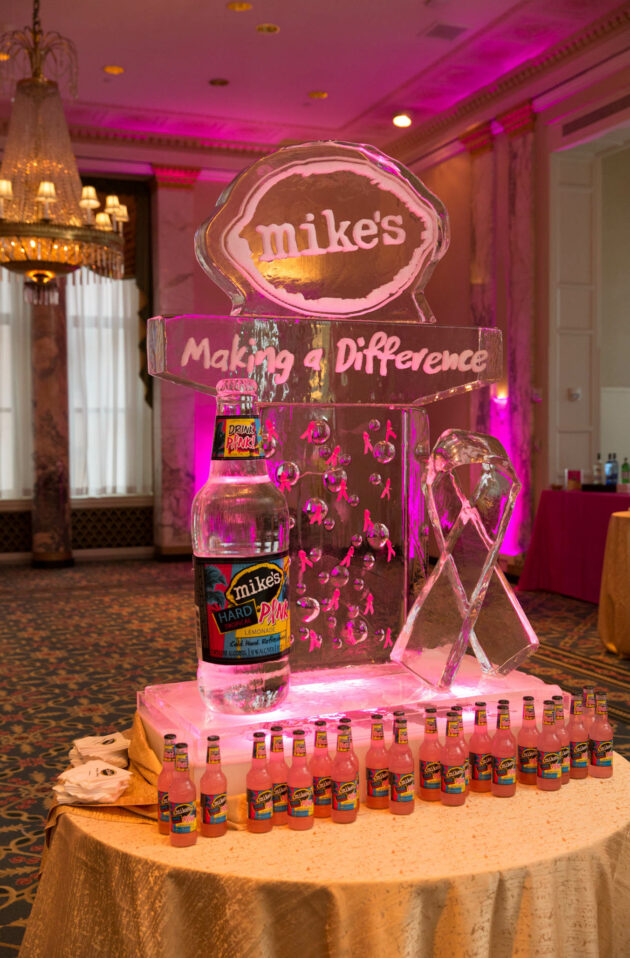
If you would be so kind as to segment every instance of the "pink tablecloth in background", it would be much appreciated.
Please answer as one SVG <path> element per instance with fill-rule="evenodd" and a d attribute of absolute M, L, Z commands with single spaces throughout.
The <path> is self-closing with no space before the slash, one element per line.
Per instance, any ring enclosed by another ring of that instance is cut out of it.
<path fill-rule="evenodd" d="M 597 604 L 599 600 L 600 585 L 608 524 L 612 513 L 630 509 L 630 495 L 607 492 L 591 492 L 546 490 L 542 492 L 535 519 L 532 539 L 518 585 L 518 590 L 541 590 L 560 593 Z"/>

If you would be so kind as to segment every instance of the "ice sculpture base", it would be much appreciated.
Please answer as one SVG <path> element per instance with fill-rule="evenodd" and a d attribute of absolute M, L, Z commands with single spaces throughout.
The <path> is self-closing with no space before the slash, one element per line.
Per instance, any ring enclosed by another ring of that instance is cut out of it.
<path fill-rule="evenodd" d="M 245 775 L 250 764 L 252 732 L 277 723 L 287 728 L 304 727 L 307 731 L 307 746 L 311 751 L 313 739 L 312 723 L 318 718 L 330 719 L 329 748 L 335 748 L 334 722 L 347 713 L 352 719 L 354 747 L 361 763 L 369 743 L 370 713 L 378 710 L 386 716 L 386 734 L 389 739 L 392 711 L 404 708 L 408 721 L 410 743 L 417 747 L 423 735 L 424 707 L 430 704 L 437 707 L 440 716 L 456 701 L 463 705 L 465 732 L 472 732 L 475 700 L 484 700 L 488 705 L 489 722 L 494 723 L 497 699 L 510 698 L 512 726 L 519 727 L 523 695 L 531 695 L 535 698 L 537 716 L 542 715 L 542 701 L 563 691 L 521 671 L 514 671 L 505 677 L 483 675 L 475 656 L 465 655 L 451 688 L 444 691 L 437 690 L 400 665 L 391 662 L 351 668 L 308 671 L 293 675 L 288 699 L 275 711 L 254 715 L 233 715 L 209 712 L 202 701 L 195 681 L 146 687 L 138 693 L 138 710 L 145 727 L 149 744 L 161 757 L 163 734 L 173 731 L 189 743 L 193 772 L 198 783 L 204 767 L 207 734 L 220 734 L 222 757 L 230 794 L 245 790 Z M 285 738 L 285 752 L 289 751 L 290 742 Z"/>

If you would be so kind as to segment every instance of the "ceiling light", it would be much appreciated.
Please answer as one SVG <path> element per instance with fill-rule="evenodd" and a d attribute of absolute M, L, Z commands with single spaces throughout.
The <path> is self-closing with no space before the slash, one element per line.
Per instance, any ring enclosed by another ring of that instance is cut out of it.
<path fill-rule="evenodd" d="M 261 23 L 256 26 L 256 30 L 261 33 L 266 33 L 271 34 L 278 33 L 280 29 L 278 25 L 270 23 Z"/>
<path fill-rule="evenodd" d="M 395 115 L 392 119 L 393 124 L 400 128 L 405 128 L 410 126 L 412 122 L 411 118 L 408 114 L 404 113 L 400 113 Z"/>
<path fill-rule="evenodd" d="M 226 4 L 227 8 L 235 12 L 242 12 L 247 11 L 252 9 L 252 4 L 248 2 L 240 2 L 240 0 L 231 0 L 233 1 Z"/>
<path fill-rule="evenodd" d="M 120 66 L 116 65 L 104 65 L 103 70 L 106 74 L 115 76 L 120 75 L 124 73 L 124 68 Z"/>
<path fill-rule="evenodd" d="M 55 301 L 54 283 L 50 282 L 52 276 L 64 275 L 84 266 L 102 275 L 122 278 L 124 245 L 122 237 L 113 229 L 106 233 L 93 226 L 93 194 L 82 190 L 57 83 L 43 75 L 44 66 L 68 78 L 74 91 L 76 76 L 76 51 L 71 41 L 55 33 L 43 34 L 39 19 L 39 0 L 34 0 L 32 27 L 4 34 L 0 39 L 0 47 L 9 54 L 12 68 L 18 78 L 0 171 L 2 203 L 0 209 L 0 265 L 32 280 L 24 289 L 35 301 L 43 303 Z M 30 75 L 22 75 L 25 58 L 30 62 Z"/>
<path fill-rule="evenodd" d="M 10 59 L 10 55 L 6 52 L 4 51 L 0 51 L 0 61 L 7 61 Z"/>
<path fill-rule="evenodd" d="M 230 83 L 228 79 L 224 78 L 216 77 L 218 78 L 213 78 L 208 81 L 210 85 L 220 87 L 226 86 Z"/>
<path fill-rule="evenodd" d="M 309 91 L 308 97 L 315 99 L 325 99 L 328 97 L 328 93 L 325 91 L 319 90 Z"/>

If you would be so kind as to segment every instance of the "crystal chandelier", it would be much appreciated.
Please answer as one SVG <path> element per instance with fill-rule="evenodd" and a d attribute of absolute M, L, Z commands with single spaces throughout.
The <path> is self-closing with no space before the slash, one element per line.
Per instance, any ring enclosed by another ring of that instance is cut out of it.
<path fill-rule="evenodd" d="M 39 17 L 39 0 L 34 0 L 32 26 L 0 36 L 0 70 L 5 78 L 19 76 L 28 57 L 31 75 L 18 79 L 0 171 L 0 265 L 26 276 L 26 297 L 35 302 L 56 301 L 54 278 L 85 266 L 102 275 L 119 279 L 123 274 L 123 223 L 128 221 L 127 210 L 114 195 L 107 197 L 105 210 L 95 215 L 94 210 L 100 206 L 94 187 L 82 186 L 72 149 L 57 82 L 43 76 L 44 63 L 57 77 L 67 75 L 72 93 L 76 85 L 76 51 L 72 42 L 56 33 L 42 33 Z"/>

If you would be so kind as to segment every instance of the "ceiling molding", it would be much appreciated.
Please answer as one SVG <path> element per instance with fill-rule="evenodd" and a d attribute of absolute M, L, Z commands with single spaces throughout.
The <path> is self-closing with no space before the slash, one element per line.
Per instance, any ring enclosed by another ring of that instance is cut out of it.
<path fill-rule="evenodd" d="M 550 48 L 481 90 L 413 130 L 385 145 L 384 151 L 400 159 L 419 149 L 434 137 L 465 121 L 469 117 L 484 111 L 490 112 L 493 107 L 531 81 L 543 78 L 554 70 L 599 44 L 628 30 L 630 26 L 630 6 L 624 4 L 621 8 L 599 19 L 569 39 Z"/>

